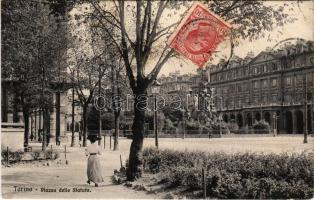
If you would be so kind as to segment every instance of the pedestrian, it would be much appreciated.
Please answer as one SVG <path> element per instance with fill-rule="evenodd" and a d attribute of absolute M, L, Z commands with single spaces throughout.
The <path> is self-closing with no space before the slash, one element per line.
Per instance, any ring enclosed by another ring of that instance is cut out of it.
<path fill-rule="evenodd" d="M 87 182 L 89 185 L 92 181 L 95 185 L 95 187 L 98 187 L 100 183 L 102 183 L 104 180 L 102 174 L 102 168 L 99 159 L 97 155 L 101 155 L 101 152 L 99 147 L 96 141 L 102 139 L 95 135 L 89 135 L 88 138 L 90 140 L 91 144 L 86 148 L 85 152 L 86 156 L 90 156 L 88 157 L 87 170 L 87 175 L 88 179 Z"/>

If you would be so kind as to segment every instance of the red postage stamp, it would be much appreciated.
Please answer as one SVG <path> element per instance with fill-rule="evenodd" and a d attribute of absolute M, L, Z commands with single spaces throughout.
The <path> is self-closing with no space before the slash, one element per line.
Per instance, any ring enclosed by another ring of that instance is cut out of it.
<path fill-rule="evenodd" d="M 222 42 L 229 29 L 231 28 L 231 25 L 226 22 L 213 13 L 208 10 L 203 4 L 199 3 L 195 3 L 191 8 L 186 16 L 181 22 L 177 29 L 171 36 L 168 40 L 168 45 L 189 59 L 194 63 L 200 67 L 202 67 L 208 60 L 220 42 Z"/>

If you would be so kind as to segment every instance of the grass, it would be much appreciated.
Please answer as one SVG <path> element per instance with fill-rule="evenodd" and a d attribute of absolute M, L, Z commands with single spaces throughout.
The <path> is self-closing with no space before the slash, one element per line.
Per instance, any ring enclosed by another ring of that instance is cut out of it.
<path fill-rule="evenodd" d="M 158 150 L 154 148 L 148 148 L 143 151 L 144 164 L 144 168 L 147 173 L 155 174 L 160 179 L 158 181 L 174 189 L 183 187 L 190 192 L 190 198 L 198 198 L 202 196 L 193 196 L 194 192 L 203 189 L 201 170 L 205 168 L 206 191 L 210 198 L 236 199 L 241 198 L 251 199 L 260 198 L 296 198 L 307 199 L 313 197 L 314 179 L 314 152 L 308 153 L 294 154 L 290 155 L 286 153 L 279 154 L 243 153 L 228 154 L 224 153 L 209 153 L 197 151 L 192 152 L 168 150 Z"/>

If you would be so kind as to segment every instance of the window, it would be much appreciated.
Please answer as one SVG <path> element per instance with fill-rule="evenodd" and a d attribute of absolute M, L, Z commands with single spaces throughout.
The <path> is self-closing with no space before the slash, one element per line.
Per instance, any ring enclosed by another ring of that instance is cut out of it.
<path fill-rule="evenodd" d="M 296 84 L 298 85 L 302 85 L 303 83 L 303 75 L 296 75 Z"/>
<path fill-rule="evenodd" d="M 273 103 L 274 102 L 277 102 L 277 94 L 273 94 L 271 98 L 273 99 L 271 99 Z"/>
<path fill-rule="evenodd" d="M 277 71 L 277 63 L 273 63 L 271 64 L 272 68 L 273 71 Z"/>
<path fill-rule="evenodd" d="M 231 93 L 235 92 L 234 89 L 235 91 L 235 86 L 233 85 L 229 85 L 229 93 Z"/>
<path fill-rule="evenodd" d="M 242 92 L 242 85 L 240 84 L 238 84 L 238 92 Z"/>
<path fill-rule="evenodd" d="M 263 65 L 263 72 L 267 72 L 267 65 Z"/>
<path fill-rule="evenodd" d="M 271 86 L 273 87 L 277 87 L 278 82 L 277 84 L 277 78 L 272 78 L 271 81 Z"/>
<path fill-rule="evenodd" d="M 258 102 L 259 97 L 255 96 L 254 98 L 253 96 L 253 104 L 257 104 Z"/>
<path fill-rule="evenodd" d="M 250 99 L 248 95 L 245 99 L 245 102 L 248 106 L 250 102 Z"/>
<path fill-rule="evenodd" d="M 215 82 L 215 75 L 210 75 L 210 80 L 213 82 Z"/>
<path fill-rule="evenodd" d="M 233 71 L 229 71 L 228 75 L 228 79 L 232 79 L 233 77 Z"/>
<path fill-rule="evenodd" d="M 253 81 L 253 87 L 254 89 L 258 89 L 259 87 L 258 81 Z"/>
<path fill-rule="evenodd" d="M 258 72 L 258 68 L 256 67 L 254 67 L 254 74 L 257 74 Z"/>
<path fill-rule="evenodd" d="M 244 67 L 244 69 L 243 76 L 249 75 L 248 74 L 248 67 Z"/>
<path fill-rule="evenodd" d="M 292 98 L 290 94 L 286 94 L 285 97 L 285 102 L 289 103 L 292 102 Z"/>
<path fill-rule="evenodd" d="M 243 83 L 243 89 L 244 91 L 248 91 L 250 89 L 249 84 L 250 83 L 245 82 L 247 83 Z"/>
<path fill-rule="evenodd" d="M 265 104 L 267 103 L 267 96 L 263 96 L 262 99 L 262 103 Z"/>
<path fill-rule="evenodd" d="M 285 77 L 285 83 L 287 86 L 291 86 L 292 85 L 292 81 L 291 77 Z"/>
<path fill-rule="evenodd" d="M 242 107 L 242 100 L 240 99 L 239 98 L 238 103 L 239 107 Z"/>
<path fill-rule="evenodd" d="M 224 87 L 223 89 L 223 93 L 227 93 L 227 87 Z"/>
<path fill-rule="evenodd" d="M 263 89 L 267 89 L 268 86 L 267 79 L 263 79 L 262 82 L 262 87 Z"/>

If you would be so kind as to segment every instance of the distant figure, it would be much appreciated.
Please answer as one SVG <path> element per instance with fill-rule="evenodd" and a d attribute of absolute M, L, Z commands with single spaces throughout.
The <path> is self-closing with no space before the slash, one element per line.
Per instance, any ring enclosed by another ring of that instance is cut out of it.
<path fill-rule="evenodd" d="M 87 182 L 89 185 L 91 181 L 92 182 L 95 183 L 95 187 L 98 187 L 98 184 L 102 183 L 104 181 L 101 170 L 102 168 L 98 156 L 97 158 L 97 154 L 100 155 L 101 155 L 100 149 L 96 141 L 102 139 L 95 135 L 89 135 L 88 138 L 90 140 L 91 144 L 86 148 L 85 152 L 86 156 L 90 156 L 88 158 L 87 171 L 87 175 L 88 179 Z"/>

